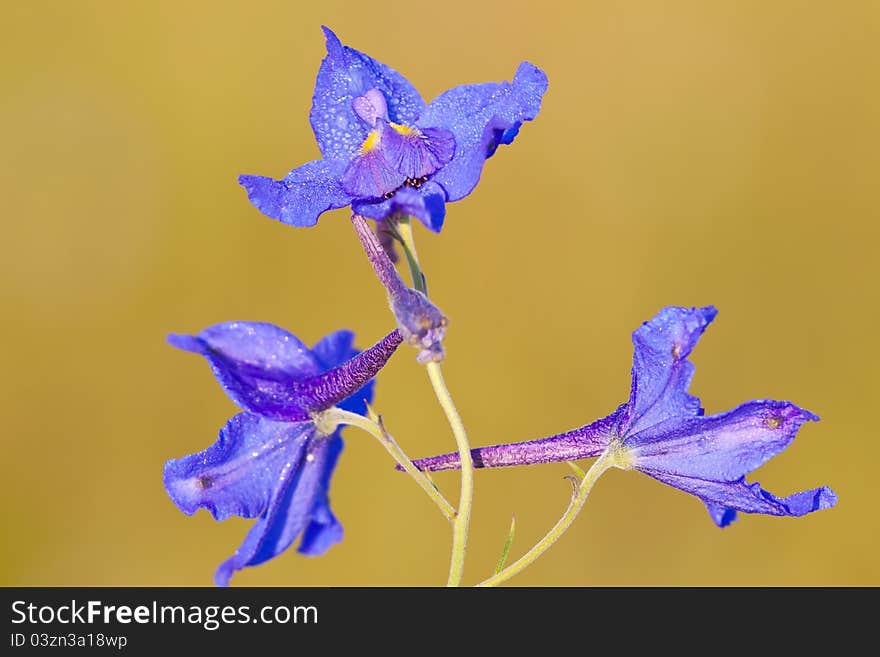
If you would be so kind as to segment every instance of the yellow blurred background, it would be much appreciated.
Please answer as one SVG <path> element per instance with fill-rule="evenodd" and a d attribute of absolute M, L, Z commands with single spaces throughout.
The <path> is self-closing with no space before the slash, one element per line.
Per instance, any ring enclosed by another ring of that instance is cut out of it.
<path fill-rule="evenodd" d="M 58 2 L 6 3 L 0 34 L 0 184 L 2 188 L 2 452 L 4 480 L 0 585 L 210 585 L 214 568 L 238 547 L 252 521 L 183 516 L 166 496 L 160 479 L 164 460 L 204 449 L 234 410 L 202 359 L 169 348 L 164 335 L 237 319 L 272 321 L 311 343 L 332 330 L 351 327 L 364 347 L 392 328 L 392 319 L 343 209 L 324 216 L 315 230 L 293 229 L 259 215 L 235 181 L 239 172 L 279 176 L 318 155 L 307 117 L 327 23 L 345 42 L 402 71 L 428 99 L 457 84 L 509 79 L 524 58 L 545 69 L 551 82 L 540 117 L 491 160 L 474 195 L 450 206 L 441 236 L 417 227 L 417 241 L 434 300 L 451 318 L 445 376 L 475 445 L 531 438 L 572 428 L 604 415 L 628 397 L 632 330 L 665 305 L 715 304 L 721 312 L 695 353 L 694 391 L 711 414 L 756 397 L 790 399 L 822 416 L 753 477 L 778 495 L 828 483 L 840 494 L 838 507 L 795 520 L 745 515 L 726 531 L 715 528 L 700 501 L 636 473 L 614 471 L 600 481 L 572 531 L 513 585 L 880 585 L 877 440 L 878 186 L 880 167 L 880 6 L 875 2 L 463 2 L 394 6 L 363 2 Z M 350 428 L 330 493 L 347 538 L 322 558 L 308 559 L 293 552 L 235 575 L 235 585 L 437 585 L 445 582 L 451 533 L 438 513 L 371 438 Z M 513 513 L 517 515 L 516 556 L 542 536 L 566 506 L 570 491 L 564 463 L 478 473 L 466 582 L 491 574 Z M 452 437 L 412 351 L 402 349 L 380 377 L 376 407 L 412 458 L 454 449 Z M 440 472 L 436 482 L 454 500 L 458 475 Z"/>

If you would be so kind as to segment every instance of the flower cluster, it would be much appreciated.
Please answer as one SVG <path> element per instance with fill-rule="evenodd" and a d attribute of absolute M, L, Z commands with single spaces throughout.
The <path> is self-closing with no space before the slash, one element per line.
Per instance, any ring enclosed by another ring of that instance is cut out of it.
<path fill-rule="evenodd" d="M 447 203 L 463 199 L 476 187 L 484 165 L 501 144 L 512 144 L 523 123 L 537 117 L 547 85 L 546 74 L 529 62 L 520 63 L 511 81 L 457 86 L 426 104 L 413 85 L 395 70 L 344 44 L 325 27 L 327 53 L 318 70 L 310 120 L 322 157 L 295 168 L 282 179 L 247 174 L 238 178 L 252 204 L 267 216 L 293 226 L 313 226 L 325 211 L 351 206 L 353 227 L 380 282 L 385 288 L 397 327 L 368 350 L 357 351 L 351 331 L 335 331 L 310 348 L 292 334 L 274 325 L 258 322 L 230 322 L 212 326 L 195 335 L 170 335 L 172 346 L 204 356 L 225 392 L 242 410 L 220 430 L 219 439 L 206 450 L 166 462 L 163 483 L 172 501 L 188 516 L 204 507 L 218 520 L 239 516 L 256 520 L 241 545 L 216 571 L 215 583 L 226 586 L 235 572 L 276 557 L 298 540 L 299 553 L 317 557 L 343 538 L 342 526 L 330 509 L 329 486 L 342 447 L 341 424 L 354 424 L 373 433 L 453 523 L 453 551 L 449 584 L 458 585 L 463 567 L 474 469 L 599 458 L 580 483 L 569 511 L 546 538 L 516 563 L 484 582 L 495 583 L 513 575 L 546 550 L 576 515 L 603 466 L 637 470 L 702 500 L 718 527 L 729 525 L 740 512 L 796 517 L 835 505 L 837 496 L 826 486 L 778 498 L 745 477 L 785 449 L 804 423 L 819 418 L 789 401 L 752 400 L 724 413 L 705 416 L 699 399 L 688 392 L 695 367 L 688 358 L 703 332 L 716 315 L 715 308 L 666 307 L 633 333 L 632 384 L 628 400 L 606 417 L 567 432 L 540 439 L 471 449 L 439 369 L 449 319 L 430 301 L 414 247 L 410 216 L 436 233 L 442 229 Z M 367 413 L 376 375 L 404 341 L 416 347 L 458 443 L 458 451 L 410 462 L 376 416 Z M 462 491 L 458 509 L 454 510 L 423 472 L 461 468 Z M 406 285 L 397 270 L 395 247 L 403 248 L 415 287 Z"/>

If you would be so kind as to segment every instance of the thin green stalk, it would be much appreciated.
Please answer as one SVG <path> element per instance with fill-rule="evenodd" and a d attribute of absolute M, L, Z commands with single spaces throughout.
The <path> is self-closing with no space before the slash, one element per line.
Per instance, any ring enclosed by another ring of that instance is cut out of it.
<path fill-rule="evenodd" d="M 517 561 L 477 585 L 483 587 L 495 586 L 509 579 L 523 570 L 545 553 L 562 535 L 571 525 L 583 507 L 596 480 L 609 468 L 620 465 L 618 457 L 619 453 L 617 446 L 612 446 L 603 453 L 594 463 L 584 476 L 566 511 L 555 525 L 542 539 Z"/>
<path fill-rule="evenodd" d="M 414 288 L 427 296 L 427 292 L 426 279 L 420 267 L 414 241 L 412 227 L 410 218 L 406 217 L 397 223 L 397 231 L 400 238 L 413 281 Z"/>
<path fill-rule="evenodd" d="M 428 478 L 426 474 L 418 469 L 407 456 L 389 433 L 385 429 L 380 419 L 376 420 L 369 418 L 334 407 L 322 413 L 318 421 L 332 427 L 342 424 L 355 426 L 367 432 L 377 439 L 400 465 L 416 482 L 438 507 L 446 519 L 452 522 L 456 519 L 456 511 Z"/>
<path fill-rule="evenodd" d="M 456 441 L 461 463 L 461 485 L 458 509 L 453 525 L 453 541 L 448 586 L 459 586 L 462 578 L 466 553 L 466 547 L 473 496 L 474 480 L 474 467 L 469 444 L 464 427 L 443 379 L 439 363 L 431 362 L 425 365 L 439 403 L 446 415 Z"/>
<path fill-rule="evenodd" d="M 453 523 L 453 542 L 447 586 L 455 587 L 460 585 L 464 567 L 468 532 L 473 498 L 474 478 L 474 468 L 469 445 L 465 429 L 443 378 L 439 363 L 430 362 L 425 366 L 434 391 L 440 405 L 446 415 L 456 441 L 461 463 L 461 484 L 459 502 L 456 516 Z M 402 240 L 415 287 L 424 291 L 425 279 L 420 266 L 413 236 L 411 221 L 407 218 L 397 223 L 397 227 Z"/>

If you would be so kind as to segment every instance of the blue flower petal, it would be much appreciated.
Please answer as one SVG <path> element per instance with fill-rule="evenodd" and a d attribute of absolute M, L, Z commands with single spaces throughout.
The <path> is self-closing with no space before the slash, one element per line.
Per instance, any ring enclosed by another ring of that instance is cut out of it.
<path fill-rule="evenodd" d="M 280 474 L 301 459 L 303 449 L 314 433 L 314 426 L 311 422 L 293 423 L 271 421 L 249 413 L 241 413 L 230 419 L 220 432 L 218 441 L 204 451 L 166 462 L 164 469 L 163 479 L 166 490 L 173 502 L 188 516 L 200 508 L 208 509 L 217 521 L 234 515 L 251 518 L 261 515 L 268 506 Z"/>
<path fill-rule="evenodd" d="M 423 130 L 411 129 L 404 126 L 389 126 L 384 128 L 381 146 L 388 162 L 406 179 L 419 179 L 430 175 L 450 162 L 455 152 L 455 139 L 450 131 L 438 128 L 427 128 Z"/>
<path fill-rule="evenodd" d="M 347 330 L 341 330 L 330 334 L 314 345 L 312 352 L 319 361 L 322 371 L 331 369 L 356 356 L 360 351 L 354 347 L 354 333 Z M 366 404 L 371 403 L 374 395 L 375 379 L 371 380 L 345 400 L 336 405 L 345 410 L 363 415 L 366 413 Z"/>
<path fill-rule="evenodd" d="M 320 67 L 317 77 L 310 116 L 310 121 L 321 152 L 326 158 L 346 161 L 353 157 L 368 135 L 371 126 L 357 114 L 353 104 L 356 98 L 363 96 L 372 89 L 376 89 L 383 94 L 387 105 L 388 119 L 396 123 L 412 125 L 424 107 L 424 102 L 414 87 L 400 73 L 360 52 L 342 44 L 332 31 L 323 27 L 326 38 L 327 54 Z"/>
<path fill-rule="evenodd" d="M 436 174 L 434 180 L 444 188 L 449 201 L 456 201 L 468 195 L 477 184 L 485 160 L 492 155 L 500 143 L 511 143 L 523 121 L 534 119 L 539 112 L 542 98 L 547 88 L 547 78 L 544 72 L 528 62 L 522 62 L 519 67 L 512 82 L 492 83 L 459 86 L 445 92 L 431 102 L 419 118 L 417 124 L 421 128 L 442 128 L 451 131 L 455 138 L 455 154 L 452 160 Z"/>
<path fill-rule="evenodd" d="M 671 418 L 701 415 L 700 400 L 687 392 L 695 367 L 687 359 L 705 329 L 718 313 L 712 306 L 701 308 L 665 307 L 650 321 L 646 322 L 633 333 L 634 353 L 629 411 L 621 426 L 621 435 L 630 435 Z"/>
<path fill-rule="evenodd" d="M 304 532 L 297 552 L 306 556 L 322 556 L 331 547 L 342 540 L 344 536 L 344 531 L 341 524 L 334 515 L 326 502 L 321 502 L 315 508 L 311 522 Z"/>
<path fill-rule="evenodd" d="M 696 496 L 705 503 L 714 522 L 720 527 L 726 526 L 736 518 L 736 511 L 777 516 L 802 516 L 812 512 L 832 507 L 837 503 L 838 498 L 834 491 L 825 486 L 793 494 L 787 497 L 780 498 L 762 489 L 759 483 L 747 483 L 744 478 L 735 481 L 714 481 L 647 470 L 641 470 L 650 476 L 664 483 Z"/>
<path fill-rule="evenodd" d="M 265 215 L 289 225 L 300 227 L 308 227 L 316 224 L 320 215 L 326 211 L 344 207 L 350 204 L 352 197 L 345 192 L 339 182 L 347 165 L 345 161 L 315 160 L 291 171 L 282 181 L 258 175 L 241 175 L 238 180 L 247 192 L 250 202 Z"/>
<path fill-rule="evenodd" d="M 381 201 L 355 200 L 352 205 L 353 212 L 375 220 L 381 220 L 398 213 L 413 216 L 420 220 L 426 227 L 434 232 L 440 232 L 444 221 L 446 196 L 442 188 L 434 182 L 429 181 L 417 189 L 410 187 L 403 187 L 398 190 L 391 199 L 385 199 Z"/>
<path fill-rule="evenodd" d="M 314 520 L 316 510 L 326 503 L 327 488 L 341 445 L 337 437 L 322 437 L 314 434 L 301 453 L 299 460 L 288 462 L 274 480 L 274 492 L 267 508 L 248 533 L 244 541 L 235 554 L 220 565 L 215 574 L 215 581 L 218 586 L 227 586 L 234 572 L 266 561 L 285 551 L 293 542 Z M 313 530 L 308 545 L 314 545 L 316 541 Z M 326 545 L 329 536 L 321 539 Z"/>
<path fill-rule="evenodd" d="M 455 140 L 449 131 L 430 127 L 423 131 L 381 121 L 371 133 L 369 141 L 356 154 L 343 173 L 341 180 L 342 189 L 353 198 L 366 199 L 379 199 L 402 187 L 409 180 L 424 182 L 432 174 L 450 161 L 455 151 Z"/>
<path fill-rule="evenodd" d="M 651 427 L 624 439 L 623 444 L 632 458 L 632 467 L 684 476 L 723 481 L 734 481 L 751 472 L 788 447 L 804 422 L 818 420 L 817 416 L 789 402 L 766 400 L 755 400 L 744 404 L 729 412 L 706 417 L 687 417 L 675 418 Z"/>
<path fill-rule="evenodd" d="M 174 346 L 203 355 L 209 362 L 218 380 L 231 398 L 242 408 L 275 420 L 300 421 L 309 419 L 309 414 L 303 409 L 291 383 L 318 374 L 320 370 L 319 364 L 307 347 L 295 336 L 274 325 L 260 322 L 228 322 L 209 327 L 195 336 L 170 335 L 167 341 Z"/>
<path fill-rule="evenodd" d="M 711 518 L 716 525 L 721 528 L 728 526 L 737 519 L 737 511 L 734 509 L 726 507 L 709 502 L 705 503 Z"/>
<path fill-rule="evenodd" d="M 358 354 L 359 350 L 354 347 L 355 334 L 351 330 L 343 329 L 329 334 L 317 342 L 311 349 L 312 354 L 317 360 L 322 371 L 327 371 L 343 363 Z"/>
<path fill-rule="evenodd" d="M 386 126 L 377 128 L 372 138 L 373 144 L 363 150 L 358 152 L 348 165 L 342 175 L 340 183 L 345 192 L 353 198 L 381 198 L 386 194 L 392 192 L 404 184 L 406 177 L 395 168 L 387 158 L 384 143 L 389 136 L 395 133 Z"/>
<path fill-rule="evenodd" d="M 337 431 L 329 440 L 327 457 L 324 467 L 324 475 L 321 485 L 325 492 L 322 498 L 317 501 L 311 515 L 311 521 L 304 531 L 297 551 L 307 556 L 321 556 L 333 545 L 341 541 L 343 537 L 343 527 L 330 509 L 328 491 L 331 476 L 343 447 L 343 442 Z"/>

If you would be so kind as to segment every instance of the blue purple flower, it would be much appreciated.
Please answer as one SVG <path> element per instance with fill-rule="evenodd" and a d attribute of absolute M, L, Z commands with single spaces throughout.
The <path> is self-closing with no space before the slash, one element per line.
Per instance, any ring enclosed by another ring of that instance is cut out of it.
<path fill-rule="evenodd" d="M 523 122 L 536 118 L 548 82 L 545 73 L 527 61 L 520 64 L 511 82 L 464 85 L 448 90 L 426 105 L 412 84 L 396 71 L 362 53 L 342 44 L 332 31 L 324 27 L 328 49 L 317 76 L 310 119 L 323 158 L 298 167 L 281 180 L 246 174 L 239 178 L 254 206 L 266 215 L 287 224 L 304 227 L 315 225 L 322 212 L 351 205 L 355 213 L 378 221 L 397 214 L 414 215 L 430 229 L 438 232 L 443 224 L 446 202 L 457 201 L 471 193 L 479 180 L 484 161 L 493 155 L 499 144 L 511 144 Z"/>
<path fill-rule="evenodd" d="M 752 400 L 724 413 L 705 416 L 699 399 L 687 392 L 695 369 L 688 357 L 717 311 L 712 307 L 698 308 L 666 307 L 633 333 L 634 353 L 630 399 L 603 419 L 564 433 L 537 440 L 473 449 L 475 467 L 497 467 L 573 460 L 598 456 L 608 449 L 618 450 L 617 459 L 625 468 L 638 470 L 664 483 L 694 495 L 704 502 L 714 522 L 722 528 L 736 519 L 737 511 L 778 516 L 799 516 L 836 505 L 837 495 L 825 486 L 779 498 L 755 483 L 748 483 L 744 477 L 789 446 L 803 423 L 820 418 L 788 401 Z M 457 454 L 448 454 L 414 461 L 424 471 L 457 468 L 460 464 Z"/>
<path fill-rule="evenodd" d="M 205 507 L 219 521 L 234 515 L 257 519 L 239 549 L 216 570 L 215 583 L 226 587 L 235 571 L 264 562 L 282 553 L 300 536 L 298 553 L 317 557 L 342 539 L 343 528 L 330 509 L 328 491 L 331 477 L 343 445 L 338 428 L 326 433 L 315 423 L 315 415 L 334 406 L 362 414 L 372 395 L 374 377 L 403 340 L 397 329 L 363 353 L 353 348 L 353 333 L 343 330 L 330 334 L 310 349 L 293 335 L 272 324 L 255 322 L 230 322 L 209 327 L 195 336 L 169 335 L 171 345 L 205 356 L 225 392 L 244 410 L 230 419 L 220 432 L 219 439 L 207 450 L 166 462 L 163 480 L 170 499 L 188 516 Z"/>

